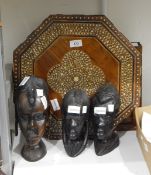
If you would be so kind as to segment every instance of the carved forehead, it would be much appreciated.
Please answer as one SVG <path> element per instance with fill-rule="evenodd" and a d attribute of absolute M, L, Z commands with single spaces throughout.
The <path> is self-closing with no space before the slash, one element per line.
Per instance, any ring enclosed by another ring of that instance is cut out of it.
<path fill-rule="evenodd" d="M 25 111 L 26 110 L 27 111 L 31 109 L 30 105 L 28 101 L 28 98 L 26 93 L 20 93 L 18 97 L 18 100 L 17 101 L 19 109 L 22 109 L 20 110 Z"/>
<path fill-rule="evenodd" d="M 31 110 L 36 112 L 37 111 L 44 111 L 44 108 L 42 103 L 40 99 L 40 97 L 36 97 L 36 98 L 32 100 L 35 100 L 35 102 L 32 106 L 29 102 L 30 98 L 26 92 L 22 92 L 24 93 L 20 93 L 18 97 L 18 106 L 20 110 L 21 108 L 22 112 L 26 112 L 31 111 Z M 33 98 L 32 96 L 31 100 Z"/>
<path fill-rule="evenodd" d="M 107 85 L 105 86 L 101 87 L 103 88 L 98 89 L 97 94 L 96 92 L 96 96 L 99 96 L 103 98 L 104 96 L 110 98 L 108 97 L 112 98 L 116 98 L 117 95 L 118 97 L 118 93 L 115 87 L 111 85 Z"/>
<path fill-rule="evenodd" d="M 89 99 L 86 93 L 82 90 L 76 89 L 72 89 L 74 90 L 70 90 L 64 97 L 63 101 L 63 105 L 67 105 L 65 106 L 72 105 L 78 105 L 76 106 L 85 105 L 89 105 Z"/>
<path fill-rule="evenodd" d="M 98 103 L 106 103 L 110 101 L 110 102 L 119 103 L 119 97 L 120 99 L 119 94 L 117 90 L 114 86 L 110 85 L 106 85 L 102 87 L 98 89 L 98 90 L 94 98 L 93 99 L 93 103 L 97 104 Z"/>

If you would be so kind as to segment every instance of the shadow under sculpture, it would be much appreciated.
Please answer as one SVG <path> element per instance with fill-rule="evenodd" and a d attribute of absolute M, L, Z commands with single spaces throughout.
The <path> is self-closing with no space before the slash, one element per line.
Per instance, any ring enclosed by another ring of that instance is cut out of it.
<path fill-rule="evenodd" d="M 98 89 L 97 93 L 95 95 L 92 100 L 92 117 L 94 132 L 94 141 L 95 153 L 99 156 L 105 155 L 106 154 L 110 152 L 114 149 L 119 145 L 119 137 L 116 132 L 117 131 L 113 131 L 114 118 L 115 119 L 116 118 L 120 105 L 120 98 L 118 92 L 116 88 L 110 84 L 108 84 Z"/>
<path fill-rule="evenodd" d="M 75 157 L 79 155 L 85 148 L 87 143 L 88 135 L 88 126 L 89 110 L 89 106 L 90 104 L 89 99 L 85 92 L 83 90 L 75 89 L 71 89 L 64 97 L 62 107 L 63 118 L 62 121 L 62 128 L 63 142 L 66 153 L 71 157 Z"/>
<path fill-rule="evenodd" d="M 25 138 L 26 142 L 23 147 L 21 153 L 24 158 L 28 161 L 32 161 L 30 162 L 36 161 L 44 157 L 47 151 L 45 145 L 41 139 L 44 133 L 46 124 L 49 114 L 48 92 L 48 88 L 46 82 L 42 79 L 32 76 L 30 77 L 25 77 L 18 87 L 18 88 L 15 95 L 15 104 L 17 119 L 19 123 L 20 128 Z"/>

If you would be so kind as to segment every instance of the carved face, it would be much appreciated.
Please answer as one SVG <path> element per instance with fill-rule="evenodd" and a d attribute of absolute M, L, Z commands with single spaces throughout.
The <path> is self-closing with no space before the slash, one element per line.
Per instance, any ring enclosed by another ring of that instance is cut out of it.
<path fill-rule="evenodd" d="M 88 136 L 88 128 L 89 106 L 90 104 L 89 99 L 87 95 L 83 90 L 77 89 L 72 89 L 65 95 L 63 100 L 62 107 L 63 120 L 62 123 L 62 129 L 63 143 L 66 151 L 69 156 L 74 157 L 79 155 L 85 148 Z"/>
<path fill-rule="evenodd" d="M 100 108 L 97 109 L 100 109 L 100 112 L 96 113 L 94 113 L 94 123 L 96 130 L 97 138 L 99 139 L 103 139 L 107 137 L 112 133 L 114 117 L 113 115 L 114 111 L 110 110 L 111 107 L 113 109 L 114 104 L 114 100 L 111 98 L 105 98 L 105 101 L 102 97 L 102 102 L 103 102 L 100 106 L 96 106 Z"/>
<path fill-rule="evenodd" d="M 46 121 L 46 116 L 43 104 L 42 103 L 40 97 L 37 97 L 35 100 L 34 106 L 31 107 L 30 103 L 29 105 L 29 101 L 26 92 L 23 92 L 19 95 L 17 108 L 19 119 L 19 124 L 22 132 L 25 137 L 26 140 L 28 145 L 33 146 L 33 145 L 37 145 L 41 139 L 44 133 Z M 32 98 L 31 100 L 33 100 Z"/>
<path fill-rule="evenodd" d="M 115 119 L 117 111 L 118 111 L 120 104 L 119 100 L 119 96 L 115 88 L 114 89 L 111 85 L 109 86 L 104 87 L 104 89 L 99 91 L 99 93 L 97 93 L 93 100 L 94 111 L 93 112 L 93 117 L 94 129 L 97 139 L 104 139 L 109 137 L 112 133 L 114 119 Z"/>
<path fill-rule="evenodd" d="M 112 132 L 113 126 L 113 117 L 109 114 L 105 115 L 101 114 L 94 114 L 94 119 L 95 131 L 97 138 L 101 140 L 102 139 L 104 139 L 110 136 Z"/>
<path fill-rule="evenodd" d="M 66 116 L 66 120 L 64 121 L 66 134 L 68 138 L 72 140 L 76 140 L 80 135 L 84 125 L 85 119 L 87 117 L 85 117 L 81 115 L 76 114 L 72 115 L 71 114 Z"/>

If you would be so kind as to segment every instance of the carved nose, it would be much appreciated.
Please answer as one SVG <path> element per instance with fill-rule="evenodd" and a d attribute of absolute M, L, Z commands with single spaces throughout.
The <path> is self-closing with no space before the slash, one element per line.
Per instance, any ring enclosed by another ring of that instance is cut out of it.
<path fill-rule="evenodd" d="M 99 125 L 99 127 L 101 127 L 105 126 L 105 123 L 104 122 L 100 122 Z"/>
<path fill-rule="evenodd" d="M 33 129 L 28 129 L 26 132 L 29 137 L 32 137 L 38 134 L 38 129 L 36 128 L 31 128 Z"/>
<path fill-rule="evenodd" d="M 77 124 L 76 121 L 72 119 L 71 121 L 71 125 L 74 127 L 78 125 Z"/>
<path fill-rule="evenodd" d="M 99 121 L 99 126 L 105 126 L 105 123 L 104 119 L 100 118 Z"/>
<path fill-rule="evenodd" d="M 34 121 L 32 119 L 28 121 L 28 128 L 33 128 L 34 126 Z"/>

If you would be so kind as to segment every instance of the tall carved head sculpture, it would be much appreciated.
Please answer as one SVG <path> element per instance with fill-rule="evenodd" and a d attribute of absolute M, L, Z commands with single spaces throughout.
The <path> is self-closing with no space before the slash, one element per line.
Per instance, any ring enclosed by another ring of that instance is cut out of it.
<path fill-rule="evenodd" d="M 15 104 L 17 119 L 19 123 L 20 128 L 25 138 L 26 142 L 22 149 L 21 153 L 24 158 L 29 161 L 36 161 L 42 158 L 46 153 L 46 148 L 41 138 L 42 138 L 43 135 L 45 130 L 46 123 L 49 113 L 48 88 L 46 82 L 42 79 L 32 76 L 30 77 L 25 77 L 21 83 L 20 84 L 16 92 L 15 97 Z"/>
<path fill-rule="evenodd" d="M 95 95 L 92 100 L 92 117 L 94 132 L 94 145 L 96 154 L 100 156 L 106 154 L 111 151 L 119 145 L 119 138 L 116 132 L 114 130 L 113 132 L 113 127 L 114 119 L 116 118 L 120 105 L 120 99 L 119 94 L 117 90 L 113 85 L 109 84 L 108 84 L 98 89 L 97 93 Z"/>
<path fill-rule="evenodd" d="M 62 129 L 63 141 L 64 147 L 67 153 L 70 157 L 74 157 L 77 156 L 85 149 L 87 141 L 88 135 L 88 127 L 89 107 L 89 99 L 85 92 L 82 90 L 76 89 L 72 89 L 65 95 L 63 100 L 62 107 L 63 120 L 62 121 Z"/>

